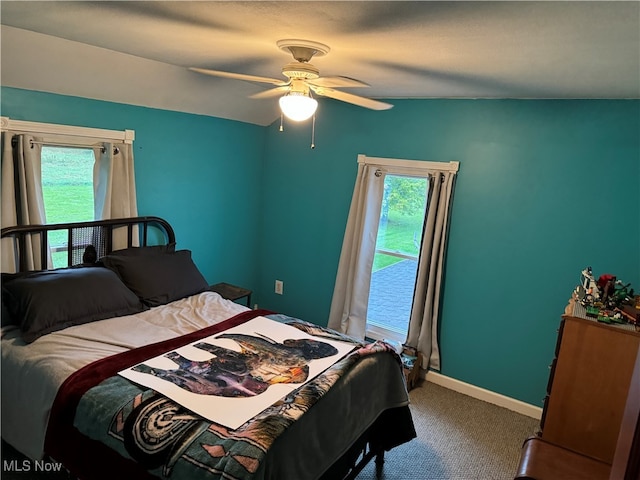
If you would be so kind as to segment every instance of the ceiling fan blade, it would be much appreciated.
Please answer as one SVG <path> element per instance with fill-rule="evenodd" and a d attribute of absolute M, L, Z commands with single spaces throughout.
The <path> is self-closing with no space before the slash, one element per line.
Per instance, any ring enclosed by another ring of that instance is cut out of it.
<path fill-rule="evenodd" d="M 286 85 L 287 82 L 277 79 L 266 77 L 256 76 L 252 75 L 228 72 L 192 67 L 190 67 L 189 70 L 200 73 L 217 77 L 242 80 L 253 82 L 269 83 L 274 85 L 281 86 Z"/>
<path fill-rule="evenodd" d="M 332 98 L 366 108 L 377 110 L 386 110 L 392 108 L 392 104 L 387 103 L 359 96 L 345 92 L 331 89 L 331 88 L 316 87 L 311 85 L 312 90 L 319 95 Z"/>
<path fill-rule="evenodd" d="M 330 76 L 326 77 L 321 77 L 314 79 L 308 81 L 309 84 L 321 87 L 331 88 L 350 87 L 369 87 L 370 85 L 366 83 L 359 80 L 348 77 L 342 76 Z"/>
<path fill-rule="evenodd" d="M 286 86 L 281 86 L 263 91 L 249 96 L 249 98 L 258 99 L 266 98 L 270 98 L 284 95 L 289 89 L 289 85 L 284 85 Z"/>

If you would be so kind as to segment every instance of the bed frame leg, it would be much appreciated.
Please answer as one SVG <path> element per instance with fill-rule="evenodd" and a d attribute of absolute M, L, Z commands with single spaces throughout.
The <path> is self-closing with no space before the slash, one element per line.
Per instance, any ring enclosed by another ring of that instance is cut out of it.
<path fill-rule="evenodd" d="M 375 459 L 376 473 L 376 479 L 381 479 L 384 463 L 384 450 L 380 450 L 376 455 Z"/>

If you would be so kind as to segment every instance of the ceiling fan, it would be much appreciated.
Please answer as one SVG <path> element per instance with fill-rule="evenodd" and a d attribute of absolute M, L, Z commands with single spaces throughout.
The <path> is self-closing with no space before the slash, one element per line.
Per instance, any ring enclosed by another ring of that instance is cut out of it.
<path fill-rule="evenodd" d="M 343 76 L 333 76 L 321 77 L 317 67 L 308 62 L 315 56 L 323 56 L 331 50 L 327 45 L 312 41 L 293 39 L 285 39 L 277 42 L 277 46 L 284 51 L 291 53 L 295 61 L 287 64 L 282 68 L 282 73 L 289 80 L 283 80 L 258 76 L 192 67 L 188 69 L 196 72 L 218 77 L 271 84 L 276 87 L 250 96 L 250 98 L 267 98 L 280 96 L 279 104 L 284 115 L 295 121 L 303 121 L 313 116 L 317 107 L 317 101 L 312 97 L 311 92 L 319 96 L 324 96 L 374 110 L 384 110 L 394 107 L 391 104 L 356 95 L 335 89 L 350 87 L 369 87 L 367 83 L 351 78 Z"/>

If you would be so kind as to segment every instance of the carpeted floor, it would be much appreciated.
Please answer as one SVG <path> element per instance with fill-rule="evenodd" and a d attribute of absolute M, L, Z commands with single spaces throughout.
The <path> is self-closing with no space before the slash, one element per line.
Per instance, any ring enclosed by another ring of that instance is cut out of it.
<path fill-rule="evenodd" d="M 382 480 L 513 480 L 517 467 L 522 443 L 529 436 L 534 434 L 539 424 L 537 420 L 447 389 L 429 382 L 423 382 L 410 392 L 412 414 L 417 433 L 417 438 L 386 453 Z M 375 480 L 375 467 L 372 461 L 358 476 L 356 480 Z"/>

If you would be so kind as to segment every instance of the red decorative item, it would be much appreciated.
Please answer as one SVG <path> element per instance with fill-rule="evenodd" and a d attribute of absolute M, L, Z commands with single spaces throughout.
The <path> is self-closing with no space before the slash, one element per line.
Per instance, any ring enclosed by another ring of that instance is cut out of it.
<path fill-rule="evenodd" d="M 605 288 L 608 283 L 611 282 L 615 283 L 616 280 L 616 276 L 609 274 L 604 274 L 599 277 L 598 282 L 597 281 L 598 286 L 601 290 Z"/>

